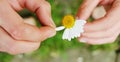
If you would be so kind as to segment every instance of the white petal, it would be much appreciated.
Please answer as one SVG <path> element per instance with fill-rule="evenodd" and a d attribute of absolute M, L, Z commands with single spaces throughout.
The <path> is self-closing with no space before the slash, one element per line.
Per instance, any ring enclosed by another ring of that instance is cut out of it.
<path fill-rule="evenodd" d="M 68 31 L 70 30 L 66 29 L 65 30 L 63 34 L 62 39 L 67 39 L 68 37 L 69 32 Z"/>
<path fill-rule="evenodd" d="M 74 36 L 75 32 L 73 28 L 71 30 L 71 37 L 72 39 L 76 36 Z"/>
<path fill-rule="evenodd" d="M 66 28 L 63 26 L 59 26 L 61 27 L 58 27 L 54 30 L 59 31 L 60 31 Z"/>
<path fill-rule="evenodd" d="M 75 37 L 73 36 L 74 34 L 74 30 L 71 28 L 69 32 L 69 39 L 70 37 L 69 41 L 70 40 Z"/>
<path fill-rule="evenodd" d="M 75 20 L 76 24 L 83 25 L 87 22 L 84 20 L 76 20 L 76 22 Z"/>
<path fill-rule="evenodd" d="M 68 29 L 68 38 L 65 38 L 70 41 L 71 41 L 71 29 Z"/>
<path fill-rule="evenodd" d="M 74 29 L 72 27 L 70 30 L 70 37 L 71 39 L 75 37 L 73 36 L 74 34 Z"/>
<path fill-rule="evenodd" d="M 81 20 L 77 20 L 76 22 L 75 20 L 75 24 L 72 29 L 75 31 L 72 31 L 74 35 L 73 36 L 72 38 L 76 37 L 80 37 L 81 33 L 83 33 L 84 32 L 83 27 L 83 26 L 86 22 Z"/>
<path fill-rule="evenodd" d="M 72 29 L 69 29 L 69 38 L 73 37 L 72 36 Z"/>
<path fill-rule="evenodd" d="M 85 20 L 77 20 L 76 19 L 75 24 L 73 27 L 69 29 L 65 29 L 64 34 L 63 32 L 63 37 L 61 38 L 66 39 L 70 41 L 71 41 L 71 39 L 78 37 L 82 36 L 81 35 L 82 32 L 83 34 L 84 30 L 83 29 L 86 22 Z"/>
<path fill-rule="evenodd" d="M 76 32 L 76 36 L 74 37 L 78 37 L 80 34 L 80 29 L 81 29 L 79 25 L 77 23 L 75 27 Z"/>
<path fill-rule="evenodd" d="M 76 29 L 74 27 L 72 30 L 72 38 L 75 38 L 76 34 Z"/>
<path fill-rule="evenodd" d="M 72 37 L 71 39 L 71 29 L 65 29 L 64 33 L 63 34 L 62 39 L 65 39 L 71 41 Z"/>

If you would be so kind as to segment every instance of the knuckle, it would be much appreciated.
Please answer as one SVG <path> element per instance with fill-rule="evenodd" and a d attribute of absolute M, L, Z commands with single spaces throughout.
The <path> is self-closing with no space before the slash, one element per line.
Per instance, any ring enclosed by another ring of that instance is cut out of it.
<path fill-rule="evenodd" d="M 15 39 L 20 39 L 21 37 L 20 31 L 15 29 L 15 30 L 12 31 L 11 34 Z"/>
<path fill-rule="evenodd" d="M 26 29 L 24 28 L 26 27 L 20 27 L 12 29 L 10 33 L 13 38 L 17 40 L 22 40 L 25 36 L 27 33 Z M 28 29 L 28 28 L 27 27 L 27 29 Z"/>

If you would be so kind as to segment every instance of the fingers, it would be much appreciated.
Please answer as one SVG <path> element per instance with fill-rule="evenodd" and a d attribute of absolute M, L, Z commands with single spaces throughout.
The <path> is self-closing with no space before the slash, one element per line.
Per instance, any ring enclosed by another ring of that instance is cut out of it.
<path fill-rule="evenodd" d="M 10 45 L 8 43 L 9 47 L 8 45 L 9 48 L 5 50 L 7 51 L 3 51 L 6 52 L 13 55 L 24 53 L 28 53 L 34 51 L 38 49 L 40 45 L 40 42 L 35 42 L 37 43 L 32 42 L 20 41 L 12 40 L 14 41 L 10 41 L 14 43 Z"/>
<path fill-rule="evenodd" d="M 102 44 L 111 43 L 115 41 L 115 40 L 118 36 L 120 32 L 120 31 L 114 31 L 114 33 L 109 32 L 103 33 L 101 33 L 90 35 L 90 33 L 86 35 L 81 35 L 83 36 L 77 39 L 81 42 L 82 42 L 90 44 L 94 44 L 92 45 L 97 44 Z M 102 35 L 101 36 L 101 34 L 102 34 Z"/>
<path fill-rule="evenodd" d="M 105 30 L 98 31 L 94 32 L 85 32 L 81 35 L 84 37 L 91 38 L 103 38 L 110 37 L 114 35 L 118 35 L 120 32 L 119 28 L 120 30 L 120 22 L 117 22 L 119 23 L 115 23 L 117 24 L 112 26 L 112 27 Z"/>
<path fill-rule="evenodd" d="M 78 18 L 83 20 L 87 20 L 88 18 L 91 14 L 94 9 L 101 1 L 99 0 L 84 0 L 83 4 L 81 5 L 78 11 L 77 16 Z"/>
<path fill-rule="evenodd" d="M 82 37 L 80 38 L 81 42 L 83 42 L 94 45 L 98 45 L 102 44 L 113 43 L 117 37 L 119 35 L 115 36 L 114 36 L 106 38 L 100 38 L 96 39 L 90 38 L 86 38 Z"/>
<path fill-rule="evenodd" d="M 55 23 L 54 25 L 51 15 L 51 9 L 50 5 L 47 1 L 43 0 L 30 0 L 22 1 L 24 0 L 19 0 L 19 2 L 21 5 L 22 6 L 27 8 L 33 12 L 35 12 L 37 15 L 40 21 L 43 25 L 48 26 L 55 27 Z"/>
<path fill-rule="evenodd" d="M 10 7 L 10 5 L 3 1 L 3 3 L 0 3 L 0 9 L 1 7 L 0 14 L 0 24 L 2 27 L 3 28 L 15 39 L 20 40 L 36 41 L 41 41 L 42 39 L 43 41 L 43 36 L 47 36 L 45 37 L 44 38 L 45 39 L 51 36 L 55 35 L 55 29 L 50 26 L 48 26 L 48 25 L 42 28 L 40 28 L 40 29 L 34 26 L 24 23 L 22 18 Z M 46 30 L 41 30 L 44 29 Z"/>
<path fill-rule="evenodd" d="M 96 6 L 100 4 L 101 5 L 107 5 L 111 4 L 116 0 L 84 0 L 77 13 L 77 17 L 80 19 L 87 20 L 91 14 L 93 10 L 94 10 Z"/>
<path fill-rule="evenodd" d="M 115 25 L 109 29 L 108 29 L 101 31 L 95 32 L 91 32 L 87 33 L 89 32 L 86 33 L 86 32 L 81 35 L 83 36 L 79 38 L 78 37 L 79 41 L 84 42 L 90 44 L 96 45 L 109 43 L 113 43 L 118 36 L 120 32 L 120 22 L 117 22 L 119 23 L 115 23 L 117 24 Z M 106 30 L 107 30 L 107 31 L 106 32 Z"/>
<path fill-rule="evenodd" d="M 27 53 L 32 52 L 38 49 L 40 45 L 40 42 L 35 42 L 37 43 L 33 42 L 29 42 L 23 41 L 17 41 L 15 40 L 10 42 L 15 42 L 13 44 L 8 46 L 10 48 L 4 52 L 6 52 L 13 55 L 24 53 Z"/>
<path fill-rule="evenodd" d="M 119 19 L 119 18 L 115 16 L 120 16 L 120 10 L 119 12 L 120 8 L 119 9 L 120 4 L 119 6 L 120 3 L 116 2 L 115 2 L 111 8 L 104 17 L 94 21 L 95 22 L 89 23 L 86 24 L 84 30 L 85 28 L 85 32 L 93 32 L 103 30 L 105 30 L 112 27 L 114 24 L 118 23 Z"/>
<path fill-rule="evenodd" d="M 86 32 L 81 35 L 83 36 L 79 38 L 79 41 L 91 44 L 103 44 L 110 43 L 114 42 L 114 41 L 117 37 L 119 35 L 120 31 L 119 28 L 120 30 L 120 25 L 119 27 L 120 23 L 119 21 L 118 23 L 109 29 L 108 30 L 108 31 L 105 30 L 96 32 L 92 32 L 86 33 Z"/>
<path fill-rule="evenodd" d="M 6 52 L 12 54 L 18 54 L 22 53 L 31 52 L 35 50 L 39 47 L 40 43 L 41 42 L 33 42 L 35 43 L 31 42 L 23 41 L 19 41 L 15 40 L 8 35 L 1 27 L 0 30 L 0 51 Z"/>
<path fill-rule="evenodd" d="M 92 44 L 101 44 L 110 43 L 114 41 L 117 37 L 119 35 L 120 31 L 119 28 L 120 30 L 120 26 L 119 17 L 115 17 L 118 16 L 120 16 L 120 10 L 119 12 L 120 8 L 120 1 L 118 0 L 116 0 L 113 4 L 111 8 L 104 17 L 103 17 L 92 22 L 86 24 L 84 27 L 85 32 L 83 33 L 81 38 L 78 39 L 80 40 L 87 43 Z"/>
<path fill-rule="evenodd" d="M 41 6 L 38 6 L 38 10 L 37 8 L 36 13 L 38 17 L 39 18 L 41 23 L 44 25 L 46 25 L 51 26 L 55 28 L 55 25 L 52 19 L 51 12 L 51 8 L 49 3 L 47 2 L 43 2 L 45 3 L 41 4 Z"/>
<path fill-rule="evenodd" d="M 23 9 L 24 8 L 26 8 L 30 10 L 31 11 L 36 13 L 41 23 L 46 26 L 50 26 L 55 28 L 55 25 L 52 19 L 51 14 L 51 9 L 50 5 L 47 1 L 43 0 L 7 0 L 10 5 L 11 5 L 14 10 L 19 11 Z"/>

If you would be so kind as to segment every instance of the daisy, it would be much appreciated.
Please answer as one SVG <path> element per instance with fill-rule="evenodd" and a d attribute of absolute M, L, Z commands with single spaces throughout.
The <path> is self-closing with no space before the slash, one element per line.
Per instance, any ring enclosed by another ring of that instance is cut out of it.
<path fill-rule="evenodd" d="M 65 39 L 71 41 L 71 39 L 77 38 L 77 37 L 80 37 L 81 33 L 83 33 L 84 31 L 83 29 L 84 27 L 83 26 L 85 25 L 86 22 L 85 20 L 78 20 L 76 19 L 76 21 L 72 15 L 66 15 L 63 19 L 62 21 L 63 26 L 61 26 L 56 28 L 56 31 L 64 30 L 64 32 L 62 38 L 63 40 Z M 65 29 L 65 30 L 64 29 Z"/>

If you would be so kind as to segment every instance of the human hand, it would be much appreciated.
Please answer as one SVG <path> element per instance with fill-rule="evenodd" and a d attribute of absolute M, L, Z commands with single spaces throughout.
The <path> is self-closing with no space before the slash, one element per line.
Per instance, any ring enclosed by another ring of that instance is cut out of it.
<path fill-rule="evenodd" d="M 107 10 L 107 14 L 103 17 L 95 20 L 92 22 L 88 22 L 84 27 L 85 32 L 84 32 L 80 38 L 79 39 L 78 37 L 79 41 L 88 43 L 89 44 L 103 44 L 110 43 L 114 42 L 114 41 L 118 36 L 120 32 L 120 16 L 119 18 L 120 14 L 120 0 L 84 0 L 83 4 L 81 6 L 78 11 L 77 16 L 78 18 L 83 20 L 87 20 L 96 6 L 99 5 L 103 5 L 104 7 L 112 5 L 111 6 L 109 10 Z"/>
<path fill-rule="evenodd" d="M 48 2 L 44 0 L 0 0 L 0 27 L 1 25 L 0 30 L 0 51 L 5 52 L 12 54 L 16 54 L 30 52 L 36 50 L 40 45 L 41 41 L 45 40 L 46 39 L 55 35 L 55 25 L 52 20 L 51 15 L 50 6 Z M 40 28 L 35 27 L 37 26 L 33 26 L 29 24 L 23 22 L 23 19 L 18 15 L 16 11 L 19 11 L 23 9 L 24 8 L 26 8 L 35 13 L 38 17 L 40 21 L 43 26 Z"/>

